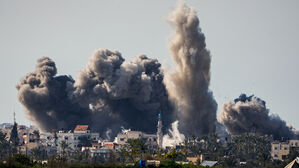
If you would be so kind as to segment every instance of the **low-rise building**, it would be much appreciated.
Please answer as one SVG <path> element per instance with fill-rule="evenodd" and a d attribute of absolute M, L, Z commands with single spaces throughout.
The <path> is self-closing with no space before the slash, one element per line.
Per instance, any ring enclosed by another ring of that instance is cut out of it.
<path fill-rule="evenodd" d="M 68 146 L 69 150 L 74 150 L 72 151 L 79 150 L 80 150 L 81 146 L 80 145 L 80 137 L 86 136 L 87 137 L 92 141 L 90 142 L 97 142 L 99 139 L 99 133 L 97 133 L 91 132 L 91 131 L 88 125 L 77 125 L 74 131 L 69 131 L 67 132 L 63 131 L 59 131 L 57 134 L 57 146 L 58 152 L 61 152 L 62 150 L 60 143 L 65 142 Z"/>
<path fill-rule="evenodd" d="M 37 142 L 28 142 L 28 143 L 21 146 L 20 147 L 20 151 L 21 153 L 26 155 L 30 154 L 30 153 L 32 149 L 41 147 L 41 144 Z"/>
<path fill-rule="evenodd" d="M 21 145 L 31 142 L 34 142 L 36 138 L 35 136 L 34 138 L 33 132 L 36 130 L 29 127 L 28 127 L 24 125 L 18 125 L 17 127 L 19 142 L 20 146 Z M 10 135 L 13 127 L 13 124 L 8 123 L 4 123 L 4 125 L 0 131 L 6 135 L 6 140 L 8 140 L 10 139 Z"/>
<path fill-rule="evenodd" d="M 118 134 L 117 133 L 116 141 L 119 145 L 123 145 L 127 144 L 128 140 L 131 139 L 140 139 L 144 140 L 145 144 L 147 145 L 150 150 L 154 150 L 158 149 L 157 139 L 157 135 L 155 134 L 147 134 L 140 131 L 136 131 L 126 130 Z"/>
<path fill-rule="evenodd" d="M 273 159 L 278 160 L 285 160 L 286 156 L 290 153 L 290 150 L 295 148 L 299 148 L 299 140 L 291 140 L 284 142 L 280 142 L 276 141 L 271 143 L 271 155 Z"/>

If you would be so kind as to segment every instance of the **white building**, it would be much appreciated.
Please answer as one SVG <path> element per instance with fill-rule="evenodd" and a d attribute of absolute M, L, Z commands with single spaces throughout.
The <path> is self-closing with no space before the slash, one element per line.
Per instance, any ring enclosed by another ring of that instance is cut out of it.
<path fill-rule="evenodd" d="M 136 131 L 127 130 L 123 131 L 117 135 L 116 141 L 119 145 L 123 145 L 127 144 L 128 140 L 131 139 L 141 139 L 145 141 L 145 143 L 149 148 L 150 149 L 156 149 L 158 148 L 157 139 L 157 135 L 155 134 L 147 134 L 140 131 Z"/>
<path fill-rule="evenodd" d="M 71 131 L 66 132 L 64 131 L 59 131 L 57 134 L 57 146 L 58 152 L 60 152 L 62 151 L 61 146 L 60 144 L 64 141 L 65 142 L 68 144 L 68 149 L 71 150 L 75 151 L 76 150 L 80 150 L 80 146 L 79 145 L 80 141 L 80 137 L 86 136 L 87 137 L 93 142 L 97 142 L 99 139 L 99 133 L 92 133 L 88 125 L 77 125 L 73 132 Z"/>
<path fill-rule="evenodd" d="M 74 130 L 74 138 L 75 142 L 79 142 L 79 137 L 83 136 L 87 136 L 90 137 L 91 141 L 93 142 L 97 142 L 99 139 L 99 133 L 95 133 L 91 132 L 91 131 L 88 125 L 77 125 L 75 129 Z"/>

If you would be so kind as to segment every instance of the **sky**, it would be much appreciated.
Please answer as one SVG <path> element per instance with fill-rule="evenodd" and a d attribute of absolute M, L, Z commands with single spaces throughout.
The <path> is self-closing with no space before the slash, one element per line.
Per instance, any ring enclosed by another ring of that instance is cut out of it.
<path fill-rule="evenodd" d="M 156 58 L 167 68 L 172 68 L 173 64 L 167 47 L 172 30 L 166 20 L 168 15 L 176 6 L 176 0 L 87 0 L 83 1 L 79 0 L 0 0 L 0 76 L 2 76 L 0 88 L 0 122 L 13 122 L 13 111 L 15 111 L 18 124 L 32 124 L 26 117 L 22 105 L 18 103 L 16 85 L 21 78 L 35 69 L 36 59 L 46 55 L 55 61 L 59 74 L 67 74 L 76 79 L 78 72 L 85 67 L 94 50 L 101 48 L 106 48 L 120 51 L 125 59 L 129 60 L 138 55 L 144 54 L 152 58 Z M 218 114 L 224 102 L 235 99 L 242 93 L 253 94 L 266 101 L 271 113 L 277 114 L 289 124 L 299 129 L 298 110 L 299 62 L 299 1 L 295 0 L 257 0 L 245 1 L 233 0 L 219 1 L 197 0 L 187 0 L 186 4 L 197 11 L 200 21 L 200 26 L 206 37 L 207 47 L 212 54 L 211 73 L 211 84 L 210 88 L 213 93 L 218 104 Z"/>

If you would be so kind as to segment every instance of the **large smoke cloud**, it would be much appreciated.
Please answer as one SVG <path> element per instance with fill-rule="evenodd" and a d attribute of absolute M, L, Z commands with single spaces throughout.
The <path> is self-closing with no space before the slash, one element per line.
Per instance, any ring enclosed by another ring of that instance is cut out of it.
<path fill-rule="evenodd" d="M 85 69 L 79 72 L 76 81 L 69 76 L 56 76 L 57 69 L 54 62 L 49 57 L 44 57 L 38 60 L 36 70 L 23 78 L 17 86 L 19 100 L 25 108 L 29 118 L 37 124 L 42 130 L 46 131 L 62 129 L 72 129 L 78 124 L 89 124 L 92 128 L 97 130 L 103 135 L 108 131 L 112 136 L 120 130 L 121 126 L 128 128 L 149 132 L 156 132 L 156 119 L 159 112 L 163 112 L 163 120 L 164 130 L 170 127 L 171 122 L 177 119 L 180 123 L 180 130 L 184 133 L 199 135 L 215 132 L 216 112 L 217 104 L 208 88 L 210 81 L 210 66 L 211 58 L 205 44 L 205 38 L 199 27 L 199 21 L 195 11 L 180 3 L 178 8 L 170 14 L 169 20 L 175 29 L 175 33 L 171 41 L 170 50 L 177 67 L 175 72 L 167 74 L 167 78 L 164 81 L 164 76 L 160 69 L 161 65 L 156 59 L 150 59 L 144 55 L 134 58 L 131 62 L 125 61 L 120 52 L 103 49 L 97 50 L 90 59 Z M 172 104 L 177 109 L 173 110 Z"/>
<path fill-rule="evenodd" d="M 170 42 L 170 51 L 173 59 L 176 65 L 176 69 L 175 72 L 167 74 L 165 79 L 165 83 L 171 100 L 176 106 L 176 115 L 179 121 L 180 125 L 179 127 L 182 132 L 186 134 L 193 134 L 198 135 L 207 134 L 215 131 L 216 114 L 217 104 L 213 97 L 212 93 L 209 91 L 210 77 L 210 67 L 211 57 L 209 52 L 206 48 L 205 39 L 204 35 L 199 27 L 199 20 L 194 10 L 187 7 L 183 2 L 179 2 L 179 6 L 170 14 L 169 19 L 170 24 L 174 27 L 175 33 Z"/>
<path fill-rule="evenodd" d="M 150 59 L 143 55 L 137 57 L 130 62 L 124 60 L 120 53 L 116 51 L 115 52 L 104 49 L 98 49 L 90 59 L 86 68 L 79 73 L 76 82 L 70 76 L 55 76 L 57 71 L 55 64 L 50 58 L 44 57 L 38 60 L 36 70 L 32 73 L 27 74 L 17 85 L 19 100 L 24 106 L 30 119 L 36 123 L 42 130 L 49 131 L 52 129 L 72 129 L 78 124 L 88 124 L 94 129 L 103 134 L 107 131 L 112 131 L 112 135 L 118 132 L 121 126 L 147 132 L 154 132 L 156 123 L 157 114 L 162 111 L 164 117 L 163 121 L 166 127 L 170 124 L 172 120 L 170 107 L 166 90 L 163 81 L 163 75 L 160 69 L 160 63 L 155 59 Z"/>
<path fill-rule="evenodd" d="M 35 121 L 39 127 L 43 130 L 48 130 L 60 128 L 68 128 L 79 122 L 85 123 L 88 121 L 91 113 L 88 107 L 82 107 L 68 99 L 68 95 L 67 86 L 75 82 L 71 77 L 67 76 L 59 76 L 55 77 L 57 70 L 54 62 L 50 58 L 44 57 L 37 61 L 35 72 L 29 73 L 22 79 L 20 81 L 16 88 L 19 90 L 18 97 L 20 102 L 25 106 L 29 119 Z"/>
<path fill-rule="evenodd" d="M 293 138 L 294 134 L 291 130 L 286 124 L 285 121 L 281 120 L 279 116 L 271 114 L 269 114 L 269 109 L 267 109 L 265 101 L 264 101 L 257 97 L 251 96 L 247 97 L 245 94 L 241 94 L 239 98 L 235 99 L 234 101 L 230 101 L 224 104 L 223 107 L 222 112 L 219 117 L 220 122 L 224 124 L 229 132 L 234 135 L 242 134 L 243 133 L 250 132 L 259 134 L 264 135 L 264 134 L 273 135 L 274 139 L 279 139 L 283 137 L 286 138 Z"/>

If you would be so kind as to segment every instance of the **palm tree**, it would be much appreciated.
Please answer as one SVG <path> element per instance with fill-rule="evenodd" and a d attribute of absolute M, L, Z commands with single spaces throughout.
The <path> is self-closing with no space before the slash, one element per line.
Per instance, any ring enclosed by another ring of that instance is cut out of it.
<path fill-rule="evenodd" d="M 257 165 L 261 164 L 265 165 L 266 162 L 270 160 L 270 156 L 271 144 L 270 142 L 272 138 L 266 135 L 264 136 L 260 136 L 246 133 L 235 137 L 233 138 L 232 151 L 231 153 L 233 153 L 237 156 L 243 161 L 250 161 L 254 164 Z"/>

